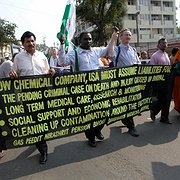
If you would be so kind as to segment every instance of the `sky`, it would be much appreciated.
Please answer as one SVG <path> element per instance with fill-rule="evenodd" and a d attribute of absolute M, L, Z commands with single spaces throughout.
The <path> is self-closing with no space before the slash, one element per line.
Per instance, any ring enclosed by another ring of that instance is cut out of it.
<path fill-rule="evenodd" d="M 17 28 L 16 29 L 16 34 L 15 34 L 17 39 L 20 39 L 21 35 L 26 31 L 30 31 L 34 33 L 35 34 L 37 39 L 37 43 L 43 43 L 43 39 L 45 39 L 46 44 L 49 46 L 57 46 L 58 42 L 59 42 L 57 38 L 56 39 L 56 34 L 59 32 L 65 7 L 67 0 L 0 0 L 0 18 L 4 19 L 10 22 L 14 23 L 19 27 Z M 180 26 L 180 0 L 176 0 L 176 6 L 178 7 L 177 16 L 178 22 L 178 26 Z"/>
<path fill-rule="evenodd" d="M 0 0 L 0 18 L 4 19 L 12 23 L 14 23 L 19 27 L 17 28 L 16 29 L 16 38 L 19 39 L 25 31 L 30 31 L 34 33 L 36 37 L 37 41 L 37 43 L 43 43 L 43 39 L 45 39 L 46 44 L 49 46 L 54 46 L 54 43 L 57 47 L 58 40 L 56 37 L 57 33 L 59 32 L 67 0 Z"/>

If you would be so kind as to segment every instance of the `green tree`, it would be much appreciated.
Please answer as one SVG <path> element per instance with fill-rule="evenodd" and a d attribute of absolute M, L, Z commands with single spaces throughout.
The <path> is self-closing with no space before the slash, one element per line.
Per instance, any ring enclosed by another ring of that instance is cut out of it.
<path fill-rule="evenodd" d="M 17 43 L 17 39 L 15 37 L 15 28 L 17 27 L 16 24 L 12 23 L 11 23 L 8 21 L 4 20 L 0 18 L 0 47 L 2 50 L 2 47 L 13 43 L 15 44 Z"/>
<path fill-rule="evenodd" d="M 36 44 L 36 48 L 37 50 L 42 52 L 45 53 L 47 51 L 48 47 L 46 44 Z"/>
<path fill-rule="evenodd" d="M 122 23 L 123 18 L 126 14 L 127 10 L 126 4 L 126 0 L 84 0 L 82 3 L 77 6 L 77 17 L 82 21 L 86 23 L 89 23 L 96 26 L 96 28 L 93 34 L 94 39 L 98 45 L 101 45 L 105 43 L 111 33 L 111 27 L 115 25 L 119 27 L 120 28 L 122 28 L 123 24 Z"/>

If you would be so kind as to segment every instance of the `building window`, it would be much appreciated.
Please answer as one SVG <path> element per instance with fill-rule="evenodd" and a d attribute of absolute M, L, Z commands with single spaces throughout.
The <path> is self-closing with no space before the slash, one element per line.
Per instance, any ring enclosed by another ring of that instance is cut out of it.
<path fill-rule="evenodd" d="M 163 6 L 166 7 L 172 7 L 173 6 L 172 2 L 163 2 Z"/>
<path fill-rule="evenodd" d="M 141 5 L 148 6 L 149 4 L 148 5 L 149 0 L 139 0 L 139 4 Z"/>
<path fill-rule="evenodd" d="M 162 29 L 158 28 L 156 30 L 157 35 L 158 34 L 162 34 Z"/>
<path fill-rule="evenodd" d="M 154 6 L 159 6 L 160 7 L 161 6 L 161 2 L 159 1 L 151 1 L 151 5 Z"/>
<path fill-rule="evenodd" d="M 136 19 L 135 14 L 128 14 L 128 19 L 131 20 L 135 20 Z"/>
<path fill-rule="evenodd" d="M 173 16 L 169 15 L 164 15 L 163 18 L 164 22 L 165 21 L 173 20 Z"/>
<path fill-rule="evenodd" d="M 128 5 L 135 5 L 134 0 L 128 0 Z"/>
<path fill-rule="evenodd" d="M 140 28 L 141 31 L 150 31 L 150 28 Z"/>
<path fill-rule="evenodd" d="M 140 19 L 143 20 L 149 20 L 149 14 L 140 14 Z"/>
<path fill-rule="evenodd" d="M 161 20 L 161 15 L 151 15 L 151 19 L 154 20 Z"/>

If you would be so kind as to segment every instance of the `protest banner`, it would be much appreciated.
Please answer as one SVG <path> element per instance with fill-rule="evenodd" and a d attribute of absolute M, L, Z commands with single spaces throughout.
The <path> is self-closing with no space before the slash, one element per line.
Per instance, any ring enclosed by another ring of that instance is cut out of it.
<path fill-rule="evenodd" d="M 41 140 L 44 135 L 46 141 L 67 136 L 83 132 L 91 127 L 95 127 L 104 124 L 110 124 L 121 120 L 127 117 L 133 117 L 141 113 L 141 112 L 149 110 L 149 106 L 152 101 L 152 86 L 156 83 L 168 81 L 170 76 L 171 68 L 170 66 L 135 65 L 130 67 L 106 69 L 101 69 L 87 72 L 69 73 L 54 76 L 46 75 L 19 77 L 19 79 L 15 79 L 5 78 L 0 81 L 0 111 L 1 117 L 0 122 L 0 126 L 2 130 L 2 134 L 6 139 L 6 144 L 8 148 L 13 148 L 27 146 L 41 141 Z"/>

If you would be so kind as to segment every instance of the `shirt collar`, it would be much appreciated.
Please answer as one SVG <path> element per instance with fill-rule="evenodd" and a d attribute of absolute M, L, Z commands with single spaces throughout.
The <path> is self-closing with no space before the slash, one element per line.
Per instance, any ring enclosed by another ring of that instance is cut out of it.
<path fill-rule="evenodd" d="M 129 49 L 130 47 L 130 45 L 126 46 L 125 45 L 121 43 L 120 46 L 125 49 Z"/>
<path fill-rule="evenodd" d="M 92 51 L 92 47 L 91 46 L 89 50 L 83 49 L 79 47 L 78 48 L 78 53 L 81 54 L 85 52 L 85 53 L 91 51 Z"/>
<path fill-rule="evenodd" d="M 28 55 L 32 56 L 36 55 L 37 51 L 36 49 L 33 55 L 32 55 L 25 50 L 25 53 Z"/>

